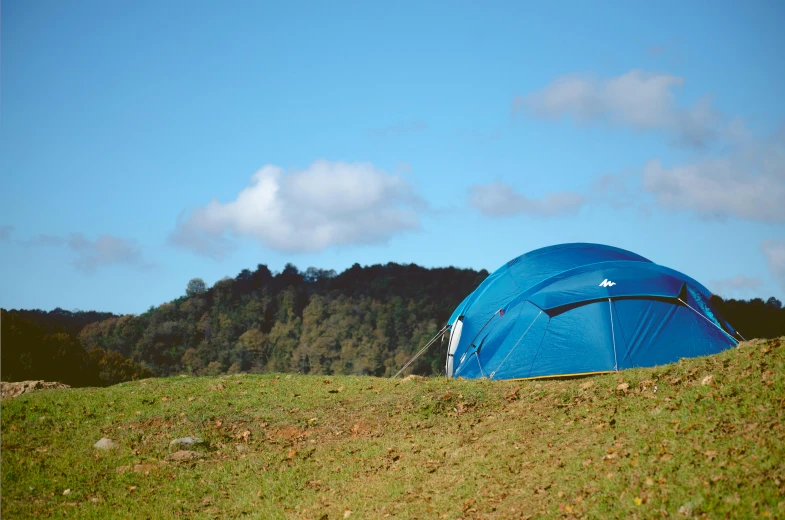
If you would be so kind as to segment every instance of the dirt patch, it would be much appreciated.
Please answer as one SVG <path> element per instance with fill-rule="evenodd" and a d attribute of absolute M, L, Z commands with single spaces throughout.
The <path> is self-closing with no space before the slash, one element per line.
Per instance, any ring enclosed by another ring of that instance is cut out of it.
<path fill-rule="evenodd" d="M 180 450 L 167 456 L 167 459 L 174 461 L 186 461 L 203 458 L 203 454 L 195 451 L 187 450 Z"/>
<path fill-rule="evenodd" d="M 287 442 L 302 441 L 308 438 L 312 433 L 311 431 L 305 430 L 292 426 L 286 426 L 281 428 L 275 429 L 270 432 L 270 437 L 276 440 L 281 440 Z"/>
<path fill-rule="evenodd" d="M 16 397 L 23 394 L 38 390 L 53 389 L 70 388 L 70 386 L 59 382 L 49 382 L 38 380 L 30 380 L 32 381 L 12 382 L 1 382 L 0 385 L 2 399 L 6 399 Z"/>

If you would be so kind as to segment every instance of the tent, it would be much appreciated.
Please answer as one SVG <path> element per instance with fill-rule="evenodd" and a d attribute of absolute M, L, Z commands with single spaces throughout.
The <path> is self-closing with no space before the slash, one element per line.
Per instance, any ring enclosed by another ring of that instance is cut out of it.
<path fill-rule="evenodd" d="M 647 367 L 674 362 L 682 358 L 713 354 L 736 345 L 738 334 L 716 311 L 710 301 L 711 293 L 694 279 L 628 251 L 600 244 L 574 243 L 542 248 L 515 258 L 491 274 L 458 306 L 448 322 L 449 336 L 447 363 L 447 377 L 506 379 L 558 377 L 606 373 L 634 367 Z"/>

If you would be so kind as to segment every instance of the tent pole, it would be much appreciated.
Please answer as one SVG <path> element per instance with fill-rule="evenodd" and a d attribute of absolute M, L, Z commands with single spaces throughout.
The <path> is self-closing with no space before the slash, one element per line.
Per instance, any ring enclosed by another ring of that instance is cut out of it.
<path fill-rule="evenodd" d="M 611 298 L 608 298 L 609 304 L 610 317 L 612 333 L 613 346 L 614 356 L 614 369 L 617 373 L 618 371 L 617 353 L 616 351 L 615 334 L 613 320 L 612 307 L 612 303 Z"/>

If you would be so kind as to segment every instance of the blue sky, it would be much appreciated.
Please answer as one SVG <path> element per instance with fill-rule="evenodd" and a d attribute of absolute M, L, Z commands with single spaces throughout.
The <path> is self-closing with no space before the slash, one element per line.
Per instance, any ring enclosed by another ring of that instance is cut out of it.
<path fill-rule="evenodd" d="M 695 278 L 727 297 L 785 297 L 785 71 L 783 67 L 785 7 L 779 2 L 652 3 L 606 2 L 591 7 L 585 2 L 429 3 L 333 2 L 73 2 L 4 0 L 0 16 L 0 307 L 84 309 L 137 313 L 182 295 L 188 279 L 200 276 L 210 283 L 263 263 L 278 271 L 288 262 L 340 271 L 352 265 L 394 262 L 491 269 L 531 249 L 562 242 L 592 241 L 629 249 Z"/>

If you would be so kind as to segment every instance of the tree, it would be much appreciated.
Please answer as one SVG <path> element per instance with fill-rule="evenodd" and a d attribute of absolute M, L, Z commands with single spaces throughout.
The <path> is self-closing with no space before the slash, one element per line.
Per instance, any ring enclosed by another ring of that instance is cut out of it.
<path fill-rule="evenodd" d="M 191 297 L 195 296 L 200 295 L 206 292 L 207 288 L 206 284 L 203 279 L 199 278 L 192 278 L 188 283 L 186 289 L 186 296 Z"/>

